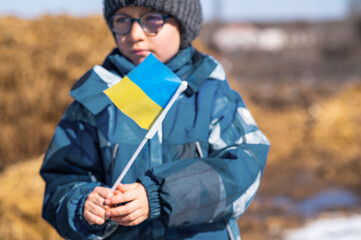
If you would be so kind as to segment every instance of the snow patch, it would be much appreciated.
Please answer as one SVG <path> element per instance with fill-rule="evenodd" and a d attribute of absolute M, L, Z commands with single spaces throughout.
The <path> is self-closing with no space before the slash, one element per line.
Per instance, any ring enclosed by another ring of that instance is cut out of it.
<path fill-rule="evenodd" d="M 313 240 L 317 239 L 328 240 L 361 240 L 361 215 L 351 215 L 353 216 L 346 217 L 322 218 L 311 222 L 302 228 L 296 230 L 292 230 L 286 233 L 285 240 Z"/>

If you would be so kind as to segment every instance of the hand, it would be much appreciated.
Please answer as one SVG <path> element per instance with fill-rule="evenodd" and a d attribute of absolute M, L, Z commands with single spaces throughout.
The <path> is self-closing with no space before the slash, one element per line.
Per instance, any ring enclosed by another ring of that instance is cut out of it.
<path fill-rule="evenodd" d="M 88 196 L 84 204 L 83 215 L 83 217 L 89 224 L 94 225 L 94 224 L 98 225 L 102 225 L 108 217 L 106 215 L 106 211 L 110 207 L 104 204 L 104 203 L 106 199 L 110 198 L 114 195 L 111 189 L 102 187 L 96 187 Z"/>
<path fill-rule="evenodd" d="M 143 185 L 139 183 L 135 183 L 131 184 L 119 184 L 116 191 L 114 195 L 106 199 L 106 203 L 109 207 L 106 212 L 106 216 L 111 218 L 111 220 L 115 221 L 124 226 L 133 226 L 137 225 L 141 223 L 149 217 L 149 205 L 147 195 L 145 189 Z M 122 205 L 117 206 L 117 205 L 122 203 L 126 203 Z M 117 207 L 112 208 L 115 204 Z"/>

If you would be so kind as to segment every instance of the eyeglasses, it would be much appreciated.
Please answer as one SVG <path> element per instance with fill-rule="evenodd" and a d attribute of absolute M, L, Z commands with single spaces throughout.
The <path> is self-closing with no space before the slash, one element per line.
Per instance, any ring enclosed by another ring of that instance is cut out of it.
<path fill-rule="evenodd" d="M 141 18 L 131 18 L 125 14 L 121 14 L 121 13 L 113 15 L 110 22 L 111 24 L 111 31 L 117 34 L 127 34 L 129 33 L 134 22 L 139 22 L 137 23 L 141 26 L 145 33 L 150 34 L 152 35 L 157 33 L 161 30 L 165 23 L 166 19 L 170 18 L 172 16 L 170 15 L 164 16 L 164 15 L 157 13 L 148 12 L 139 17 Z"/>

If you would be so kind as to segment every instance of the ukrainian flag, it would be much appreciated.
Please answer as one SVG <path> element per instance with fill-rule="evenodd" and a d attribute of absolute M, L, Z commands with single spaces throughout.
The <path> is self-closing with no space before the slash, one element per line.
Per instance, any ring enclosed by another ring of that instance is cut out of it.
<path fill-rule="evenodd" d="M 136 122 L 141 127 L 149 130 L 153 123 L 166 106 L 182 82 L 170 69 L 157 59 L 151 54 L 145 59 L 117 84 L 103 91 L 117 107 L 121 111 Z"/>

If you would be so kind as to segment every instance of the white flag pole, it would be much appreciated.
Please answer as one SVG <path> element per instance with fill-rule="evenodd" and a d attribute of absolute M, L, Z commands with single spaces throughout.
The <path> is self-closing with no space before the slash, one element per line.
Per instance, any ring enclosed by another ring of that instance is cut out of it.
<path fill-rule="evenodd" d="M 159 116 L 152 125 L 150 129 L 140 144 L 123 170 L 113 185 L 111 189 L 114 192 L 117 187 L 124 177 L 144 146 L 148 140 L 152 138 L 159 129 L 167 113 L 178 97 L 182 92 L 186 90 L 187 86 L 187 82 L 183 80 L 181 84 L 178 88 L 176 92 L 171 99 Z"/>

